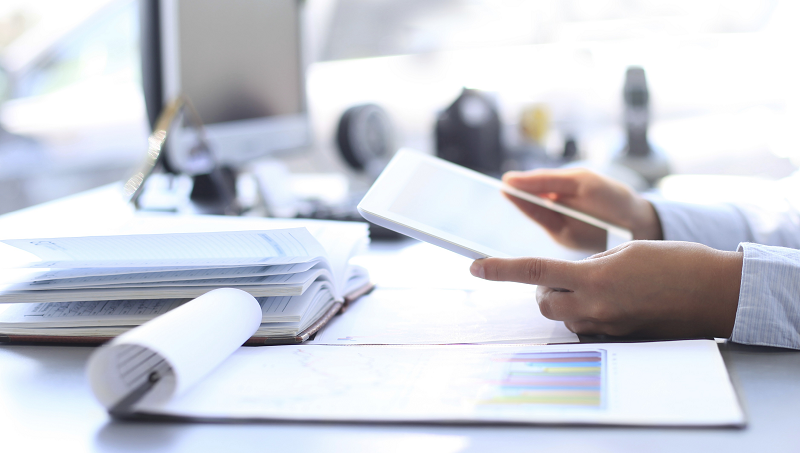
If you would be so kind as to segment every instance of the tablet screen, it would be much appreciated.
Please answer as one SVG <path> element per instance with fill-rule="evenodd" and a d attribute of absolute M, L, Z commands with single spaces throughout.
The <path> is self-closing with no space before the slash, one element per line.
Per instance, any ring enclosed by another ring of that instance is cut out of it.
<path fill-rule="evenodd" d="M 389 205 L 388 211 L 463 239 L 512 257 L 527 256 L 550 257 L 575 260 L 587 257 L 587 253 L 569 249 L 558 244 L 537 224 L 526 216 L 502 194 L 499 188 L 484 180 L 459 172 L 450 171 L 426 160 L 420 160 L 404 186 Z"/>

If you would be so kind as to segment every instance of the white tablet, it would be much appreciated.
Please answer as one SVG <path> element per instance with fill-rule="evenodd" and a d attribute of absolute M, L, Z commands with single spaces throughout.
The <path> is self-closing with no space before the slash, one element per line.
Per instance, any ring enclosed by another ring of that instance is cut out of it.
<path fill-rule="evenodd" d="M 524 215 L 502 192 L 507 193 L 607 230 L 607 247 L 610 248 L 632 239 L 631 232 L 567 207 L 513 188 L 496 179 L 429 155 L 410 151 L 399 151 L 373 185 L 358 206 L 360 214 L 369 221 L 411 237 L 439 246 L 473 259 L 489 257 L 514 257 L 531 256 L 567 259 L 580 259 L 586 257 L 586 253 L 569 249 L 555 242 L 542 227 Z"/>

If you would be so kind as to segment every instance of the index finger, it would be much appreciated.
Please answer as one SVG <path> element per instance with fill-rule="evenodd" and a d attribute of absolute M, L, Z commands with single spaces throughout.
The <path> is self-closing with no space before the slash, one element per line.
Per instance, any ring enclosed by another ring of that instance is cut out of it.
<path fill-rule="evenodd" d="M 575 290 L 580 282 L 580 262 L 574 262 L 545 258 L 527 257 L 525 258 L 487 258 L 474 261 L 470 271 L 474 275 L 487 280 L 500 281 L 508 281 Z"/>

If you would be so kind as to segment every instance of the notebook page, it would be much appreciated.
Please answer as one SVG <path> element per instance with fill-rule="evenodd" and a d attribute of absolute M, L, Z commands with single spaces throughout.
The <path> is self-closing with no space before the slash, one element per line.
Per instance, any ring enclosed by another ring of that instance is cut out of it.
<path fill-rule="evenodd" d="M 80 288 L 91 289 L 136 288 L 141 287 L 156 288 L 154 287 L 202 286 L 224 287 L 229 286 L 262 285 L 299 284 L 324 274 L 330 280 L 328 269 L 312 268 L 303 272 L 291 273 L 283 273 L 275 275 L 249 276 L 242 277 L 214 278 L 210 275 L 205 276 L 209 278 L 200 279 L 165 281 L 126 281 L 103 284 L 98 283 L 92 284 L 61 286 L 57 287 L 26 284 L 13 286 L 9 288 L 15 291 L 27 290 L 32 291 L 66 289 Z"/>
<path fill-rule="evenodd" d="M 25 303 L 0 306 L 0 332 L 7 328 L 103 326 L 127 326 L 138 325 L 169 311 L 185 303 L 189 299 L 144 299 L 142 300 L 117 300 L 41 303 L 29 304 Z"/>
<path fill-rule="evenodd" d="M 314 304 L 321 293 L 326 293 L 330 298 L 330 283 L 323 281 L 313 283 L 302 296 L 257 298 L 262 307 L 262 322 L 282 322 L 291 321 L 295 322 L 299 321 Z"/>
<path fill-rule="evenodd" d="M 144 401 L 155 402 L 166 402 L 175 395 L 181 394 L 198 382 L 236 350 L 258 329 L 261 319 L 261 309 L 257 301 L 250 295 L 236 289 L 224 288 L 210 292 L 118 337 L 92 354 L 88 364 L 88 374 L 92 390 L 102 404 L 111 409 L 128 395 L 150 382 L 157 380 L 154 387 L 145 397 Z"/>
<path fill-rule="evenodd" d="M 140 286 L 128 288 L 97 288 L 59 289 L 48 291 L 0 291 L 0 304 L 9 303 L 33 303 L 112 300 L 190 298 L 198 297 L 209 291 L 210 289 L 227 285 L 215 285 L 211 286 L 168 286 L 154 287 Z M 274 296 L 287 296 L 301 295 L 313 283 L 314 279 L 309 279 L 304 282 L 262 285 L 236 285 L 237 288 L 246 291 L 255 297 Z M 327 279 L 328 273 L 321 271 L 317 278 Z"/>
<path fill-rule="evenodd" d="M 90 268 L 50 269 L 46 270 L 36 269 L 8 269 L 14 273 L 8 278 L 3 278 L 2 282 L 11 281 L 39 286 L 60 287 L 83 286 L 108 283 L 129 282 L 162 281 L 228 277 L 236 276 L 241 277 L 265 275 L 275 275 L 302 272 L 310 269 L 320 261 L 318 259 L 302 263 L 279 265 L 253 266 L 205 267 L 174 267 L 170 266 L 160 267 L 158 271 L 152 271 L 146 268 Z"/>
<path fill-rule="evenodd" d="M 256 335 L 285 336 L 293 336 L 305 330 L 309 327 L 333 307 L 335 300 L 327 284 L 314 291 L 312 287 L 302 297 L 310 296 L 303 303 L 303 305 L 297 304 L 304 310 L 302 315 L 296 316 L 290 321 L 284 321 L 274 317 L 268 322 L 263 322 Z"/>
<path fill-rule="evenodd" d="M 302 219 L 271 219 L 248 217 L 211 216 L 196 215 L 198 216 L 173 216 L 167 217 L 137 216 L 127 227 L 127 231 L 136 232 L 190 232 L 252 230 L 305 227 L 315 237 L 327 252 L 328 260 L 331 264 L 331 269 L 336 279 L 335 287 L 338 294 L 341 289 L 341 284 L 345 282 L 344 272 L 348 266 L 348 261 L 353 255 L 362 251 L 369 243 L 368 224 L 361 222 L 348 222 Z M 341 293 L 336 296 L 341 299 Z"/>
<path fill-rule="evenodd" d="M 313 300 L 308 306 L 299 327 L 299 331 L 305 330 L 327 311 L 329 310 L 335 301 L 332 292 L 327 288 L 321 288 L 320 291 L 315 294 Z"/>
<path fill-rule="evenodd" d="M 107 337 L 109 338 L 118 336 L 130 330 L 133 326 L 114 326 L 110 327 L 104 326 L 81 326 L 77 327 L 21 327 L 23 328 L 16 327 L 2 328 L 2 335 L 14 335 L 27 336 L 34 335 L 58 336 L 75 337 Z"/>
<path fill-rule="evenodd" d="M 351 265 L 349 260 L 354 256 L 365 251 L 369 244 L 368 228 L 367 224 L 351 224 L 341 225 L 333 224 L 318 228 L 313 233 L 325 247 L 328 253 L 328 261 L 336 279 L 334 283 L 334 295 L 340 301 L 343 297 L 348 275 L 348 269 Z"/>
<path fill-rule="evenodd" d="M 185 303 L 190 299 L 144 299 L 140 300 L 111 300 L 72 302 L 0 304 L 0 333 L 20 332 L 14 329 L 48 328 L 100 327 L 107 326 L 138 326 Z M 257 300 L 262 310 L 262 323 L 289 322 L 298 322 L 315 302 L 322 291 L 330 298 L 330 282 L 320 281 L 312 284 L 301 296 L 282 296 L 258 297 Z"/>
<path fill-rule="evenodd" d="M 261 264 L 285 264 L 303 262 L 325 255 L 324 250 L 317 240 L 304 228 L 295 229 L 231 232 L 140 235 L 33 239 L 2 241 L 7 244 L 35 255 L 39 262 L 19 264 L 36 268 L 143 267 L 188 265 L 197 266 L 207 266 Z"/>

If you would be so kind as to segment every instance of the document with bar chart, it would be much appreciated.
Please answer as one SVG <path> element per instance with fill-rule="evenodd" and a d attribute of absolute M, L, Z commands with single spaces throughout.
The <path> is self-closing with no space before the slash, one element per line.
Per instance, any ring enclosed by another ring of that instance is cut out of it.
<path fill-rule="evenodd" d="M 191 419 L 256 421 L 281 420 L 357 422 L 588 424 L 692 426 L 742 426 L 745 420 L 716 344 L 711 339 L 671 342 L 555 345 L 343 346 L 310 345 L 239 349 L 207 377 L 181 395 L 161 404 L 140 404 L 135 411 L 141 416 Z"/>
<path fill-rule="evenodd" d="M 499 380 L 491 383 L 486 394 L 478 401 L 481 406 L 497 407 L 526 406 L 541 407 L 545 406 L 571 408 L 590 408 L 605 409 L 606 393 L 605 389 L 607 360 L 605 359 L 606 351 L 602 349 L 596 350 L 553 352 L 520 352 L 509 354 L 499 354 L 491 360 L 506 365 Z"/>

